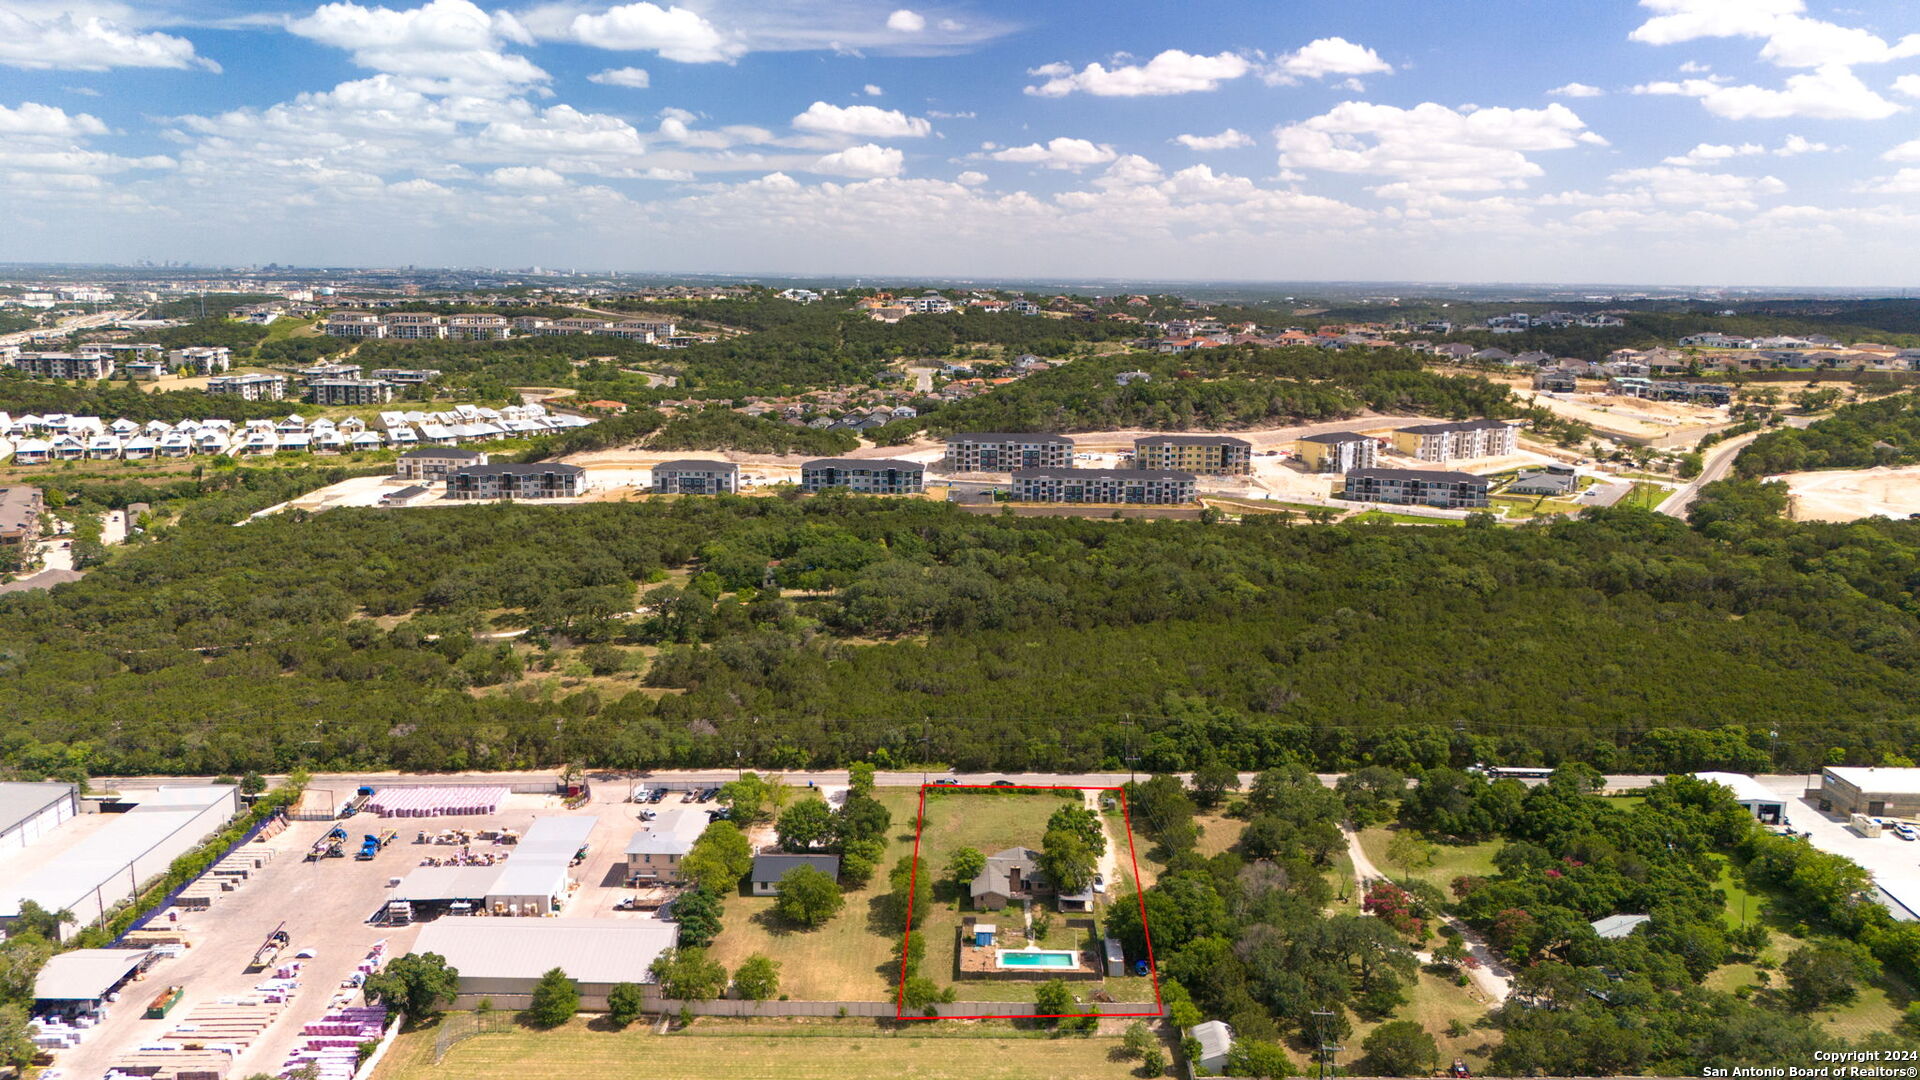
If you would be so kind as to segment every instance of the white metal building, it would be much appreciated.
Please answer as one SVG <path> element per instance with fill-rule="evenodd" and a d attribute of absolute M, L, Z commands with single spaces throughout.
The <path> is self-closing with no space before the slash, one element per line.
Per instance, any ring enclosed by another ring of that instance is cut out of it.
<path fill-rule="evenodd" d="M 18 849 L 38 841 L 78 813 L 76 786 L 70 783 L 11 783 L 0 783 L 0 851 Z"/>
<path fill-rule="evenodd" d="M 57 954 L 49 958 L 36 977 L 34 991 L 35 1003 L 87 1006 L 96 1005 L 140 968 L 150 955 L 148 949 L 79 949 Z"/>
<path fill-rule="evenodd" d="M 500 1007 L 517 1004 L 514 999 L 530 995 L 540 975 L 557 966 L 576 982 L 584 1009 L 604 1009 L 606 995 L 618 982 L 644 983 L 650 981 L 648 970 L 659 953 L 678 944 L 678 923 L 649 919 L 514 919 L 445 918 L 425 925 L 411 951 L 415 954 L 437 953 L 457 972 L 460 996 L 488 996 Z"/>
<path fill-rule="evenodd" d="M 503 862 L 492 866 L 460 867 L 420 867 L 407 874 L 389 897 L 415 904 L 463 903 L 482 906 L 497 914 L 548 915 L 561 908 L 571 889 L 570 869 L 575 856 L 585 845 L 597 821 L 593 816 L 538 817 Z"/>
<path fill-rule="evenodd" d="M 1786 801 L 1784 797 L 1772 791 L 1751 776 L 1744 774 L 1708 771 L 1694 774 L 1697 779 L 1716 783 L 1731 789 L 1737 801 L 1762 823 L 1774 825 L 1782 823 L 1786 816 Z"/>

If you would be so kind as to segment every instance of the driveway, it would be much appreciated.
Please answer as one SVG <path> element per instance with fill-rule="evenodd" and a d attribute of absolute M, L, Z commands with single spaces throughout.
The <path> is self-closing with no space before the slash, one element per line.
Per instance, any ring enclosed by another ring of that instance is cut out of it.
<path fill-rule="evenodd" d="M 1511 972 L 1493 953 L 1483 938 L 1461 921 L 1449 916 L 1443 920 L 1459 932 L 1470 956 L 1479 963 L 1466 969 L 1470 980 L 1494 1006 L 1504 1004 L 1511 992 Z M 1379 870 L 1366 853 L 1355 831 L 1343 824 L 1342 831 L 1347 836 L 1349 857 L 1353 864 L 1357 887 L 1363 887 L 1370 880 L 1391 880 L 1390 876 Z M 1430 962 L 1430 953 L 1417 952 L 1423 963 Z"/>

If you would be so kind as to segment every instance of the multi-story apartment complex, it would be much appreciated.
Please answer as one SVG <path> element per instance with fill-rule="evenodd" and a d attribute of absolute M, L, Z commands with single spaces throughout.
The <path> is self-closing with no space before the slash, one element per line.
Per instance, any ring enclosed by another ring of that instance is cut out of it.
<path fill-rule="evenodd" d="M 448 474 L 446 498 L 463 500 L 516 499 L 525 500 L 576 497 L 585 490 L 585 470 L 578 466 L 553 463 L 489 464 L 460 467 Z"/>
<path fill-rule="evenodd" d="M 117 361 L 111 353 L 23 352 L 17 354 L 11 364 L 18 370 L 40 378 L 95 380 L 111 378 L 117 370 Z"/>
<path fill-rule="evenodd" d="M 1359 469 L 1375 467 L 1380 446 L 1376 439 L 1355 432 L 1331 432 L 1300 437 L 1295 442 L 1295 452 L 1298 458 L 1311 469 L 1317 472 L 1335 472 L 1344 473 Z"/>
<path fill-rule="evenodd" d="M 959 472 L 998 471 L 1026 468 L 1064 469 L 1071 466 L 1074 443 L 1067 436 L 1039 433 L 962 433 L 948 437 L 943 462 L 948 469 Z"/>
<path fill-rule="evenodd" d="M 166 353 L 166 362 L 172 370 L 204 376 L 208 376 L 231 370 L 231 350 L 226 347 L 195 346 L 171 350 Z"/>
<path fill-rule="evenodd" d="M 429 447 L 402 453 L 397 460 L 396 476 L 402 479 L 417 481 L 444 481 L 450 474 L 459 469 L 490 464 L 488 455 L 483 452 L 445 447 Z"/>
<path fill-rule="evenodd" d="M 572 317 L 546 321 L 546 325 L 537 327 L 531 332 L 536 336 L 557 336 L 600 333 L 610 325 L 604 320 L 580 317 Z"/>
<path fill-rule="evenodd" d="M 654 465 L 651 470 L 652 488 L 655 493 L 695 495 L 726 493 L 738 493 L 740 467 L 734 463 L 716 460 L 682 459 Z"/>
<path fill-rule="evenodd" d="M 1483 508 L 1488 506 L 1489 481 L 1484 478 L 1460 472 L 1369 468 L 1352 471 L 1345 476 L 1343 489 L 1337 496 L 1350 500 L 1405 505 L 1421 505 L 1448 508 Z"/>
<path fill-rule="evenodd" d="M 1423 461 L 1444 462 L 1459 459 L 1500 456 L 1515 453 L 1517 433 L 1512 425 L 1495 419 L 1421 425 L 1395 430 L 1392 435 L 1394 446 L 1399 452 Z"/>
<path fill-rule="evenodd" d="M 342 311 L 331 313 L 321 328 L 326 336 L 348 339 L 379 339 L 387 337 L 387 327 L 378 315 Z"/>
<path fill-rule="evenodd" d="M 1153 505 L 1180 505 L 1195 500 L 1196 478 L 1192 473 L 1162 470 L 1122 469 L 1018 468 L 1012 471 L 1011 499 L 1022 502 L 1085 503 L 1115 503 Z"/>
<path fill-rule="evenodd" d="M 437 369 L 375 369 L 370 374 L 373 379 L 406 385 L 416 385 L 423 384 L 439 377 L 443 373 Z"/>
<path fill-rule="evenodd" d="M 954 307 L 950 300 L 940 294 L 930 292 L 919 297 L 906 298 L 899 301 L 898 306 L 905 308 L 908 313 L 946 313 L 954 311 Z"/>
<path fill-rule="evenodd" d="M 1180 471 L 1211 475 L 1245 475 L 1251 471 L 1252 446 L 1245 440 L 1224 436 L 1200 435 L 1158 435 L 1135 440 L 1135 465 L 1139 469 Z"/>
<path fill-rule="evenodd" d="M 924 489 L 924 465 L 906 460 L 833 458 L 806 462 L 801 467 L 801 488 L 810 493 L 832 488 L 844 488 L 854 493 L 899 495 L 923 493 Z"/>
<path fill-rule="evenodd" d="M 673 336 L 676 331 L 676 324 L 670 321 L 648 320 L 625 320 L 609 324 L 594 333 L 598 335 L 650 343 L 662 342 Z"/>
<path fill-rule="evenodd" d="M 320 380 L 357 380 L 361 378 L 363 369 L 360 365 L 335 363 L 318 363 L 299 370 L 295 373 L 304 386 Z"/>
<path fill-rule="evenodd" d="M 451 316 L 447 320 L 447 337 L 454 340 L 469 341 L 487 341 L 506 340 L 510 335 L 510 321 L 504 316 L 485 314 L 460 314 Z"/>
<path fill-rule="evenodd" d="M 411 312 L 397 312 L 380 316 L 380 320 L 385 326 L 387 339 L 411 340 L 442 339 L 448 337 L 448 329 L 441 317 L 429 313 Z"/>
<path fill-rule="evenodd" d="M 215 376 L 209 379 L 204 391 L 209 394 L 237 396 L 245 400 L 282 400 L 286 396 L 287 380 L 285 376 L 276 374 L 241 374 Z"/>
<path fill-rule="evenodd" d="M 385 404 L 393 401 L 395 384 L 379 380 L 347 379 L 317 379 L 307 385 L 308 399 L 314 404 L 322 406 L 363 406 Z"/>

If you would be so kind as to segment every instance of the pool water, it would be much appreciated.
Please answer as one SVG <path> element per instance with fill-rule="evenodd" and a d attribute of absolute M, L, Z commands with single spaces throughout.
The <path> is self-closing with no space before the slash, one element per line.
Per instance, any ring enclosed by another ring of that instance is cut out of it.
<path fill-rule="evenodd" d="M 1028 950 L 1000 950 L 997 964 L 1002 968 L 1035 968 L 1068 969 L 1078 967 L 1078 961 L 1074 953 L 1066 951 Z"/>

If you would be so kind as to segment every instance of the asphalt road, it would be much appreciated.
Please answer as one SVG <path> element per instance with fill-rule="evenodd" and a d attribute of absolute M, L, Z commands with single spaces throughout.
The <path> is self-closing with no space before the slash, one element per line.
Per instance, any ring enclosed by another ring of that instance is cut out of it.
<path fill-rule="evenodd" d="M 1754 432 L 1727 440 L 1711 448 L 1707 453 L 1700 476 L 1673 493 L 1657 507 L 1658 512 L 1681 518 L 1686 516 L 1688 508 L 1697 496 L 1701 487 L 1705 484 L 1727 478 L 1738 451 L 1754 440 L 1760 433 Z"/>

